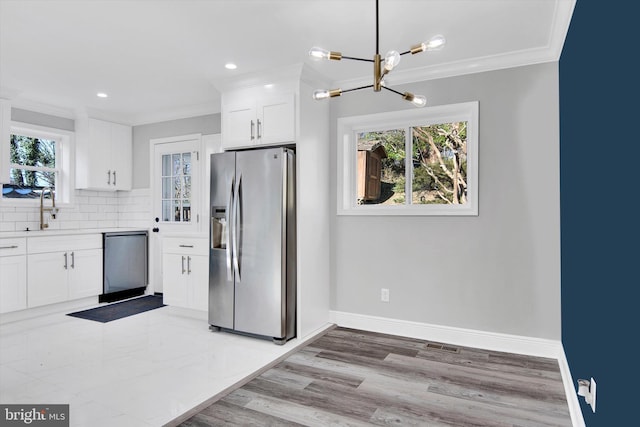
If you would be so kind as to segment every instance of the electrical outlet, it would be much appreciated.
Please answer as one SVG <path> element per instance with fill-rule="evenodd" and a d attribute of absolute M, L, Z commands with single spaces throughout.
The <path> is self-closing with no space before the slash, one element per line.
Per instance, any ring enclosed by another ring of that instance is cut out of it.
<path fill-rule="evenodd" d="M 382 288 L 381 291 L 381 301 L 384 302 L 389 302 L 389 289 Z"/>
<path fill-rule="evenodd" d="M 593 412 L 595 413 L 596 409 L 596 383 L 594 378 L 592 376 L 591 381 L 591 385 L 590 389 L 591 393 L 591 398 L 589 402 Z"/>
<path fill-rule="evenodd" d="M 578 380 L 578 395 L 584 397 L 587 404 L 591 406 L 593 412 L 595 413 L 596 409 L 596 382 L 592 376 L 591 381 L 582 379 Z"/>

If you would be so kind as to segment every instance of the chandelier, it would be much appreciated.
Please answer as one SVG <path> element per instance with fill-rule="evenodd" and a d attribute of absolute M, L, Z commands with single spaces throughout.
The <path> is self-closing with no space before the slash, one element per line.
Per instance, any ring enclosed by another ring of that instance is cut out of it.
<path fill-rule="evenodd" d="M 373 84 L 344 90 L 340 89 L 327 89 L 316 90 L 313 94 L 313 98 L 317 100 L 340 96 L 344 93 L 365 89 L 373 88 L 374 92 L 379 92 L 383 89 L 390 91 L 399 95 L 417 107 L 422 107 L 426 105 L 426 98 L 421 95 L 415 95 L 409 92 L 400 92 L 386 86 L 384 80 L 387 74 L 395 68 L 399 63 L 402 55 L 410 54 L 414 55 L 426 51 L 433 51 L 442 49 L 445 43 L 445 38 L 441 35 L 436 35 L 426 42 L 417 44 L 413 46 L 408 50 L 403 52 L 392 50 L 386 53 L 384 60 L 379 53 L 379 33 L 378 0 L 375 1 L 376 14 L 376 52 L 373 59 L 361 58 L 342 55 L 340 52 L 329 51 L 319 47 L 314 47 L 308 52 L 311 58 L 319 60 L 325 59 L 330 60 L 340 60 L 344 59 L 368 62 L 372 62 L 374 66 Z"/>

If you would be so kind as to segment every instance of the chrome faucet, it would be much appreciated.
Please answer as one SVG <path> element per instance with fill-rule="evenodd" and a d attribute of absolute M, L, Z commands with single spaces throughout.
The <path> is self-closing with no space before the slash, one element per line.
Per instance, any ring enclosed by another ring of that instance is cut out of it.
<path fill-rule="evenodd" d="M 40 230 L 42 230 L 49 227 L 49 224 L 44 222 L 44 212 L 50 212 L 51 219 L 55 219 L 58 209 L 55 205 L 55 192 L 49 187 L 44 187 L 41 192 L 40 197 Z M 52 206 L 47 208 L 44 207 L 44 198 L 46 190 L 48 190 L 50 197 L 52 201 Z"/>

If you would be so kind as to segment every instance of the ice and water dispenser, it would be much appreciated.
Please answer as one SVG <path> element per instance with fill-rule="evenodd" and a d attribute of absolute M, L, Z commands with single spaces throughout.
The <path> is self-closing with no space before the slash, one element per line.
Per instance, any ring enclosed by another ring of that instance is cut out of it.
<path fill-rule="evenodd" d="M 228 228 L 226 206 L 219 207 L 213 206 L 211 214 L 211 245 L 212 249 L 226 249 L 228 238 Z"/>

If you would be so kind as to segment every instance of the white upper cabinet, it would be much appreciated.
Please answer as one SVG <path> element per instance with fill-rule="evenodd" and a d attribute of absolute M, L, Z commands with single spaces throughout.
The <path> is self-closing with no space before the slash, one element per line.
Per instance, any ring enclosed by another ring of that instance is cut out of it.
<path fill-rule="evenodd" d="M 257 86 L 229 92 L 223 94 L 222 109 L 222 144 L 224 149 L 237 148 L 245 148 L 260 145 L 277 145 L 295 142 L 295 125 L 296 121 L 295 108 L 295 96 L 293 92 Z"/>
<path fill-rule="evenodd" d="M 0 99 L 0 184 L 9 182 L 10 133 L 11 111 L 11 105 L 8 100 Z"/>
<path fill-rule="evenodd" d="M 111 141 L 112 145 L 111 156 L 112 178 L 112 183 L 116 190 L 131 190 L 132 186 L 132 126 L 113 123 L 111 125 Z"/>
<path fill-rule="evenodd" d="M 124 125 L 91 118 L 78 118 L 76 122 L 76 188 L 85 189 L 110 190 L 131 190 L 132 172 L 132 130 L 131 126 Z"/>
<path fill-rule="evenodd" d="M 260 121 L 257 135 L 260 144 L 277 144 L 295 141 L 295 99 L 293 93 L 282 93 L 264 97 L 258 104 L 257 113 Z"/>

